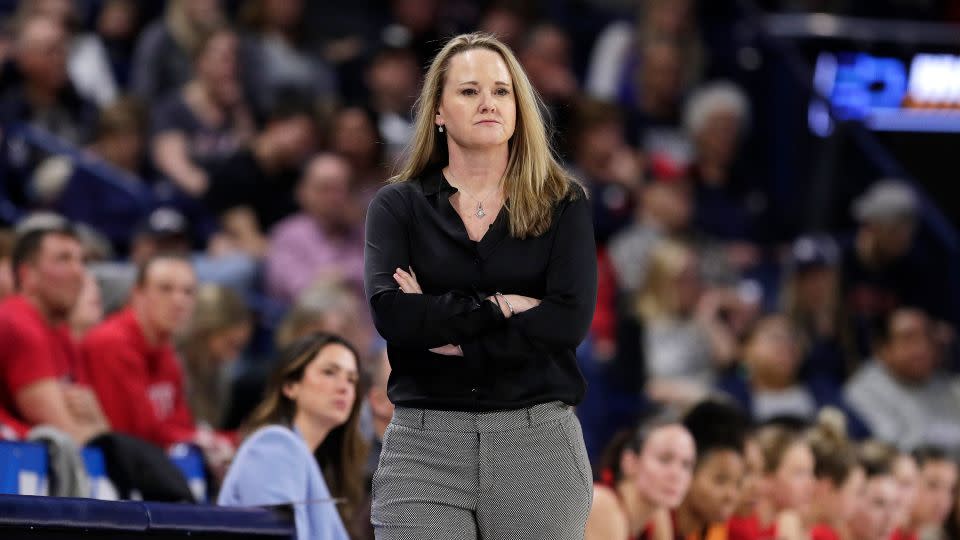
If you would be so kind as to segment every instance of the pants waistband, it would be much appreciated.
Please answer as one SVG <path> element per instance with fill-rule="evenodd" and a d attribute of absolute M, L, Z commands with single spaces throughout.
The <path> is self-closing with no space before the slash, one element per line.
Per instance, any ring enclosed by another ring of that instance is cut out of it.
<path fill-rule="evenodd" d="M 436 431 L 490 433 L 535 426 L 553 421 L 564 419 L 572 414 L 572 407 L 560 401 L 552 401 L 527 408 L 489 412 L 449 411 L 401 407 L 396 407 L 392 417 L 392 423 L 416 429 Z"/>

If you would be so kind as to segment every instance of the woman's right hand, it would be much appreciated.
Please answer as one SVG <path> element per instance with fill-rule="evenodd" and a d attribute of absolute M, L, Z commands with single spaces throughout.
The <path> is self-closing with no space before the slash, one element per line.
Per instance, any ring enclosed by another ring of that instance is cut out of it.
<path fill-rule="evenodd" d="M 491 295 L 486 299 L 498 305 L 503 313 L 504 317 L 508 318 L 515 314 L 522 313 L 539 305 L 541 300 L 534 298 L 520 295 L 510 294 L 500 296 L 496 295 Z"/>

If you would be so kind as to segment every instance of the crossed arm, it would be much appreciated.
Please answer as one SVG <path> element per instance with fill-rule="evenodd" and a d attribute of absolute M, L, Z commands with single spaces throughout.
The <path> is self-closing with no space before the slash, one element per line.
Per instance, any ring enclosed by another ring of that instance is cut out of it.
<path fill-rule="evenodd" d="M 402 270 L 410 267 L 409 240 L 402 202 L 396 198 L 377 196 L 368 210 L 365 258 L 367 266 L 366 287 L 377 328 L 385 339 L 405 346 L 429 349 L 439 353 L 506 357 L 541 357 L 545 352 L 560 348 L 576 347 L 584 337 L 591 321 L 596 300 L 596 259 L 590 210 L 585 197 L 572 202 L 555 218 L 559 220 L 547 268 L 544 297 L 540 299 L 511 294 L 489 297 L 479 303 L 472 297 L 454 292 L 438 295 L 423 294 L 413 270 Z"/>

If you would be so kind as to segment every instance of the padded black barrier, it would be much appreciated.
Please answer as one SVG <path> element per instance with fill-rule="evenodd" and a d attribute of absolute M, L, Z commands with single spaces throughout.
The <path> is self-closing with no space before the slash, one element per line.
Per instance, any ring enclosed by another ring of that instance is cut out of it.
<path fill-rule="evenodd" d="M 112 539 L 149 537 L 155 538 L 250 539 L 294 539 L 295 530 L 292 518 L 283 512 L 258 508 L 219 507 L 215 506 L 127 501 L 102 501 L 93 499 L 7 495 L 0 495 L 0 538 L 65 539 L 69 538 Z"/>

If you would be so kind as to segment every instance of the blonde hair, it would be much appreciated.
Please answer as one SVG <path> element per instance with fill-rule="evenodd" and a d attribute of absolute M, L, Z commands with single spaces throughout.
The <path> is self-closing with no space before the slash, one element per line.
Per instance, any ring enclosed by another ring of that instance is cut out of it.
<path fill-rule="evenodd" d="M 472 49 L 487 49 L 500 55 L 511 77 L 517 104 L 516 128 L 510 142 L 510 154 L 503 180 L 505 193 L 510 202 L 508 207 L 510 234 L 516 238 L 538 236 L 546 232 L 552 221 L 554 204 L 568 197 L 577 198 L 581 190 L 573 188 L 580 185 L 560 165 L 551 148 L 545 124 L 546 108 L 512 51 L 503 43 L 491 35 L 483 33 L 469 33 L 453 37 L 437 54 L 427 71 L 421 93 L 414 108 L 414 131 L 404 159 L 397 172 L 388 182 L 395 183 L 410 181 L 418 178 L 431 166 L 444 165 L 447 158 L 446 139 L 439 137 L 434 125 L 434 116 L 438 110 L 451 59 L 458 54 Z"/>
<path fill-rule="evenodd" d="M 222 20 L 214 23 L 209 27 L 192 20 L 186 9 L 186 5 L 190 0 L 171 0 L 168 4 L 165 14 L 165 22 L 170 33 L 176 43 L 187 52 L 189 57 L 194 57 L 202 46 L 208 36 L 223 26 L 226 21 Z"/>
<path fill-rule="evenodd" d="M 246 324 L 252 324 L 252 316 L 243 298 L 232 290 L 219 285 L 207 284 L 200 287 L 197 292 L 194 312 L 187 330 L 180 337 L 178 343 L 188 381 L 188 400 L 191 410 L 196 418 L 209 420 L 212 424 L 218 424 L 228 397 L 228 390 L 223 384 L 221 367 L 212 361 L 208 343 L 210 337 L 221 332 Z"/>
<path fill-rule="evenodd" d="M 854 447 L 847 435 L 847 424 L 845 415 L 841 410 L 834 407 L 829 406 L 821 409 L 818 415 L 816 425 L 807 431 L 806 438 L 815 458 L 814 476 L 818 479 L 829 479 L 835 488 L 839 488 L 849 477 L 851 473 L 859 465 Z"/>
<path fill-rule="evenodd" d="M 637 315 L 647 320 L 652 320 L 675 315 L 675 300 L 676 292 L 673 280 L 683 272 L 687 265 L 696 260 L 696 254 L 688 245 L 672 240 L 666 240 L 659 243 L 653 250 L 650 256 L 649 266 L 643 284 L 638 293 L 635 305 L 635 310 Z"/>

